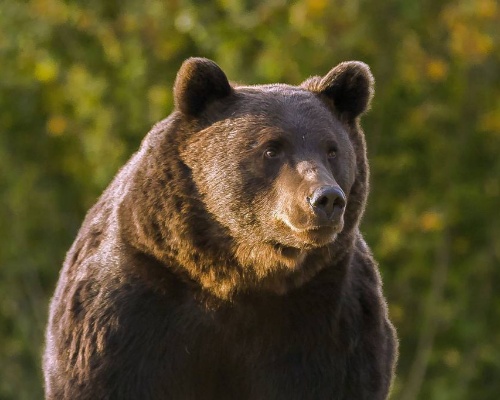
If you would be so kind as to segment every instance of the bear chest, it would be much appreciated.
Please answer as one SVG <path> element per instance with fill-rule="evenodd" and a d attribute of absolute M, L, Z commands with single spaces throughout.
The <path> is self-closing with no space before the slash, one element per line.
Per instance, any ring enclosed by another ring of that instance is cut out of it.
<path fill-rule="evenodd" d="M 252 309 L 233 311 L 220 314 L 200 315 L 193 311 L 171 325 L 167 335 L 167 344 L 165 348 L 165 359 L 175 360 L 174 367 L 167 371 L 160 381 L 178 398 L 202 398 L 206 399 L 243 398 L 254 399 L 353 398 L 349 388 L 359 386 L 364 378 L 360 372 L 364 368 L 357 368 L 363 361 L 361 355 L 362 339 L 356 336 L 350 337 L 348 332 L 342 332 L 332 309 L 292 310 L 287 307 L 275 309 L 271 306 L 265 311 Z M 186 318 L 190 313 L 192 318 Z"/>

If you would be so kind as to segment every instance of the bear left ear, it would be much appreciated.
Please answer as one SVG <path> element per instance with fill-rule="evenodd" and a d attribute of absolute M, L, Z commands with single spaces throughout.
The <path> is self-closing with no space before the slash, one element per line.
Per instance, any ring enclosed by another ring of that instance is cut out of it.
<path fill-rule="evenodd" d="M 374 78 L 367 64 L 357 61 L 349 61 L 341 63 L 332 69 L 327 75 L 322 78 L 318 77 L 313 77 L 305 81 L 301 86 L 310 91 L 324 95 L 333 101 L 335 108 L 343 115 L 352 120 L 367 110 L 374 92 Z"/>
<path fill-rule="evenodd" d="M 211 102 L 227 96 L 232 93 L 232 89 L 225 74 L 215 62 L 205 58 L 188 58 L 182 65 L 178 72 L 174 86 L 174 99 L 176 108 L 183 113 L 190 116 L 198 116 L 207 106 Z"/>

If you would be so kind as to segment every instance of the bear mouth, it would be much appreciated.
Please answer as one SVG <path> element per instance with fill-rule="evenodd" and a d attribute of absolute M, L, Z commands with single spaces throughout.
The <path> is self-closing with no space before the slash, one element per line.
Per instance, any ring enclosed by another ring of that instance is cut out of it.
<path fill-rule="evenodd" d="M 277 253 L 286 258 L 298 258 L 306 251 L 313 250 L 327 245 L 331 243 L 336 239 L 338 232 L 334 227 L 329 226 L 327 227 L 316 227 L 302 230 L 300 233 L 294 232 L 293 236 L 288 238 L 287 243 L 276 241 L 269 242 Z"/>
<path fill-rule="evenodd" d="M 272 245 L 275 250 L 281 255 L 286 258 L 294 259 L 299 257 L 304 249 L 299 248 L 282 244 L 283 243 L 276 242 L 272 242 Z"/>
<path fill-rule="evenodd" d="M 294 225 L 286 219 L 280 219 L 279 221 L 282 229 L 286 229 L 288 231 L 288 235 L 291 236 L 293 244 L 290 248 L 298 248 L 304 250 L 321 247 L 327 245 L 335 240 L 337 235 L 343 228 L 343 220 L 336 223 L 325 225 L 314 225 L 303 227 L 298 227 Z M 285 249 L 290 246 L 284 245 Z M 291 252 L 291 250 L 287 250 L 287 251 Z"/>
<path fill-rule="evenodd" d="M 293 223 L 286 215 L 277 215 L 276 218 L 280 225 L 293 233 L 293 235 L 299 238 L 304 238 L 308 242 L 310 238 L 314 242 L 318 240 L 320 241 L 338 233 L 343 229 L 343 217 L 342 215 L 326 224 L 316 224 L 312 221 L 309 221 L 309 224 L 299 224 Z"/>
<path fill-rule="evenodd" d="M 324 246 L 334 241 L 339 231 L 335 226 L 320 226 L 322 227 L 317 227 L 306 229 L 302 231 L 294 234 L 297 238 L 304 243 L 304 247 L 309 248 L 315 248 Z"/>

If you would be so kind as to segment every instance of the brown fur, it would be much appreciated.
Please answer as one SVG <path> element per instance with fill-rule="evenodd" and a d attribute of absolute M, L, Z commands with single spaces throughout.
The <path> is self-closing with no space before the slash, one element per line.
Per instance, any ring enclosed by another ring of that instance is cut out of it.
<path fill-rule="evenodd" d="M 181 66 L 174 89 L 176 110 L 149 132 L 139 150 L 123 168 L 87 216 L 65 262 L 51 306 L 44 363 L 47 399 L 307 399 L 386 399 L 392 377 L 396 350 L 395 332 L 388 319 L 377 266 L 358 229 L 368 193 L 368 168 L 364 136 L 358 118 L 369 106 L 373 91 L 373 78 L 367 66 L 359 62 L 342 63 L 322 78 L 313 76 L 299 87 L 280 85 L 231 87 L 218 65 L 206 59 L 189 59 Z M 330 215 L 322 209 L 327 197 L 314 204 L 310 200 L 324 188 L 336 188 L 336 193 L 344 193 L 346 202 L 337 203 Z"/>

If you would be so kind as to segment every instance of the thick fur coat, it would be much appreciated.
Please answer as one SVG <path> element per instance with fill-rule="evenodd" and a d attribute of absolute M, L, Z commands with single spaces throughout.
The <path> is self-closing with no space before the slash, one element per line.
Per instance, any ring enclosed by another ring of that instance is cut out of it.
<path fill-rule="evenodd" d="M 308 399 L 381 400 L 387 397 L 393 374 L 397 344 L 394 330 L 389 320 L 376 264 L 358 229 L 368 194 L 368 167 L 364 137 L 358 119 L 370 104 L 374 81 L 367 66 L 359 62 L 341 63 L 323 77 L 312 77 L 298 87 L 285 85 L 231 86 L 222 70 L 208 59 L 188 59 L 179 70 L 174 90 L 175 111 L 149 131 L 138 152 L 124 166 L 89 213 L 65 261 L 51 305 L 44 359 L 46 399 Z"/>

